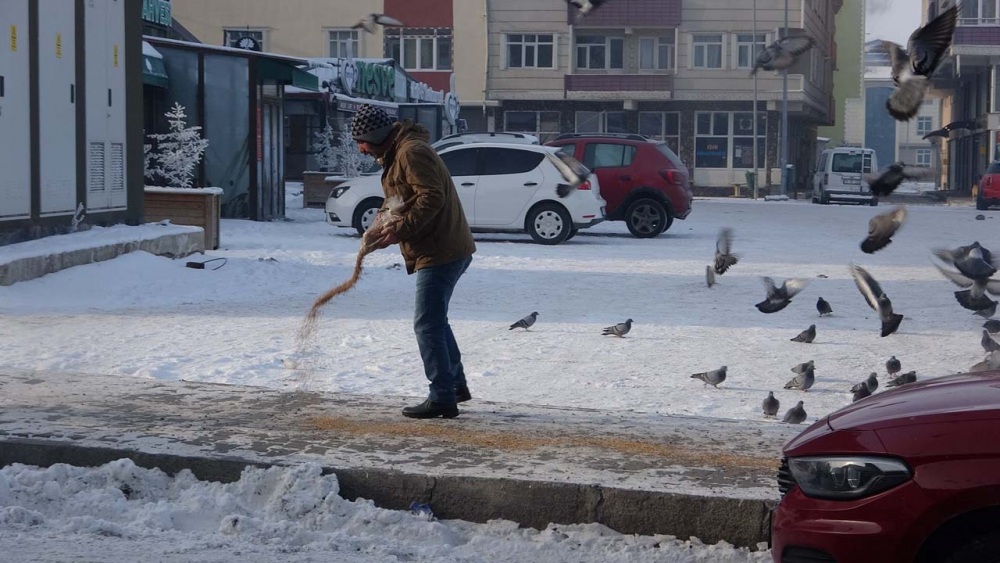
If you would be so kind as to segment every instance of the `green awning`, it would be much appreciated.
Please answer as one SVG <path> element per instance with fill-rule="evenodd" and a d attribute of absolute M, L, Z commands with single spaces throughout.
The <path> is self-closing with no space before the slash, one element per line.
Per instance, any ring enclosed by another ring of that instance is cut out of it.
<path fill-rule="evenodd" d="M 319 92 L 319 87 L 318 78 L 314 75 L 308 72 L 302 70 L 290 64 L 279 61 L 262 58 L 258 60 L 258 77 L 265 79 L 272 79 L 298 88 Z"/>
<path fill-rule="evenodd" d="M 169 82 L 164 63 L 162 59 L 153 56 L 143 55 L 143 84 L 164 88 L 167 88 Z"/>

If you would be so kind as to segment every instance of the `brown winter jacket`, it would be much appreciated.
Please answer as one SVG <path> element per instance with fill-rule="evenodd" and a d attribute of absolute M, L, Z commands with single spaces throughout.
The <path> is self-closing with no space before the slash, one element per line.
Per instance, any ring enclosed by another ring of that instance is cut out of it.
<path fill-rule="evenodd" d="M 403 221 L 395 230 L 409 275 L 425 267 L 445 264 L 469 257 L 477 250 L 457 192 L 447 168 L 434 149 L 428 144 L 429 134 L 426 128 L 409 120 L 396 124 L 397 136 L 395 142 L 383 158 L 382 186 L 386 199 L 397 195 L 405 201 L 416 195 L 415 203 L 403 216 Z"/>

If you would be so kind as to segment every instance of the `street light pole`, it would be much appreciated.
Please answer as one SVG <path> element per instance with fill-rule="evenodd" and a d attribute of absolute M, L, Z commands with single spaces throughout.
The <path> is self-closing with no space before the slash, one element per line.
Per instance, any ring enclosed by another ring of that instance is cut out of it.
<path fill-rule="evenodd" d="M 759 183 L 758 178 L 758 121 L 757 117 L 758 103 L 758 90 L 757 73 L 753 74 L 753 112 L 752 116 L 753 122 L 753 166 L 754 170 L 753 177 L 754 181 L 753 198 L 758 200 L 758 187 Z M 756 63 L 757 27 L 756 0 L 753 0 L 753 15 L 752 46 L 750 56 L 751 60 L 749 61 L 752 65 Z"/>
<path fill-rule="evenodd" d="M 781 121 L 782 125 L 781 134 L 781 194 L 786 195 L 788 178 L 788 172 L 787 168 L 788 162 L 788 70 L 783 70 L 783 83 L 782 116 Z M 788 21 L 789 7 L 788 0 L 785 0 L 784 9 L 784 25 L 782 33 L 782 38 L 788 37 Z"/>

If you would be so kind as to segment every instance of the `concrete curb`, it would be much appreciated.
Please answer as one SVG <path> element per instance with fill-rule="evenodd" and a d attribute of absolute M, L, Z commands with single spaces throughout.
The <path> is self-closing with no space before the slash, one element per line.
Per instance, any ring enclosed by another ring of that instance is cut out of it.
<path fill-rule="evenodd" d="M 774 502 L 768 501 L 622 489 L 600 486 L 500 478 L 420 475 L 389 470 L 324 468 L 325 473 L 337 474 L 341 496 L 350 500 L 361 498 L 372 500 L 378 507 L 407 510 L 412 502 L 429 504 L 437 518 L 485 522 L 492 519 L 506 519 L 528 527 L 543 529 L 549 524 L 600 523 L 621 533 L 649 535 L 656 534 L 672 535 L 682 539 L 696 537 L 707 543 L 726 541 L 736 546 L 754 548 L 768 537 L 768 514 Z M 200 457 L 150 453 L 133 450 L 82 446 L 63 441 L 7 437 L 0 440 L 0 467 L 16 463 L 46 467 L 60 462 L 80 466 L 98 466 L 117 459 L 128 458 L 143 468 L 157 468 L 172 475 L 186 468 L 203 481 L 236 482 L 245 466 L 265 467 L 269 465 L 232 457 Z"/>

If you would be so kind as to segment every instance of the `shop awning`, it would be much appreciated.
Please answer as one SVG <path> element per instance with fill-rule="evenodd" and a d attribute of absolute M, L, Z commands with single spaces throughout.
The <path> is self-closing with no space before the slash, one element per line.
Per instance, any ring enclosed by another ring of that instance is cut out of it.
<path fill-rule="evenodd" d="M 143 41 L 143 84 L 164 88 L 167 88 L 169 80 L 161 54 L 147 42 Z"/>
<path fill-rule="evenodd" d="M 277 80 L 283 83 L 299 88 L 316 92 L 319 91 L 318 79 L 315 75 L 284 62 L 263 58 L 258 60 L 258 75 L 260 78 Z"/>

